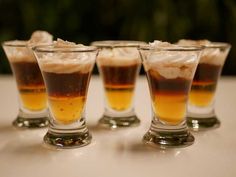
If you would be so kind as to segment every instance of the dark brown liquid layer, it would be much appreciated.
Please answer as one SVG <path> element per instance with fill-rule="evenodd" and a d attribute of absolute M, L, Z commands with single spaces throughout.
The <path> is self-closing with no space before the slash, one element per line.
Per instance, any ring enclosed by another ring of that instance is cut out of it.
<path fill-rule="evenodd" d="M 172 125 L 177 125 L 182 122 L 184 121 L 186 111 L 186 107 L 188 95 L 191 85 L 191 80 L 190 80 L 183 78 L 166 79 L 159 74 L 158 71 L 150 70 L 149 70 L 147 74 L 148 75 L 149 83 L 150 90 L 152 99 L 152 105 L 155 116 L 156 117 L 161 121 L 167 124 Z"/>
<path fill-rule="evenodd" d="M 43 79 L 41 73 L 41 72 L 37 63 L 38 62 L 12 62 L 11 65 L 12 69 L 16 79 L 18 86 L 21 86 L 44 85 Z"/>
<path fill-rule="evenodd" d="M 220 76 L 221 72 L 222 66 L 209 64 L 200 63 L 197 68 L 194 79 L 192 84 L 191 91 L 189 96 L 189 100 L 190 104 L 195 106 L 204 107 L 208 106 L 213 103 L 212 102 L 214 98 L 215 90 L 216 90 L 218 77 Z"/>
<path fill-rule="evenodd" d="M 44 76 L 47 87 L 47 91 L 50 97 L 51 96 L 60 97 L 67 96 L 65 97 L 81 96 L 85 96 L 87 92 L 89 82 L 91 73 L 90 72 L 86 73 L 75 72 L 73 73 L 55 73 L 47 72 L 43 71 L 43 76 Z"/>
<path fill-rule="evenodd" d="M 184 78 L 167 79 L 161 76 L 157 71 L 149 70 L 148 73 L 148 77 L 150 84 L 151 89 L 155 95 L 155 93 L 163 94 L 167 94 L 169 93 L 171 94 L 175 93 L 180 94 L 188 94 L 191 85 L 191 81 Z"/>
<path fill-rule="evenodd" d="M 103 79 L 106 85 L 133 85 L 135 82 L 137 73 L 139 70 L 139 65 L 138 63 L 136 64 L 125 66 L 101 66 L 101 73 L 103 77 Z"/>
<path fill-rule="evenodd" d="M 209 64 L 202 63 L 198 64 L 196 72 L 194 78 L 194 82 L 216 82 L 218 78 L 221 73 L 222 66 L 218 65 L 214 65 L 210 64 Z"/>

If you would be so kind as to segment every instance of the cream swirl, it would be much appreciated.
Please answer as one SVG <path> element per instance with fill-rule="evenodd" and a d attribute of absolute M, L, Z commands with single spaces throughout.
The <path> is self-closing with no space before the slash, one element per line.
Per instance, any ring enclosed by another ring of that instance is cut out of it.
<path fill-rule="evenodd" d="M 28 40 L 29 45 L 34 45 L 32 46 L 36 45 L 47 44 L 51 44 L 53 41 L 53 36 L 51 34 L 46 31 L 42 31 L 38 30 L 38 31 L 33 32 L 29 41 Z"/>
<path fill-rule="evenodd" d="M 169 50 L 167 50 L 174 46 L 174 49 L 182 49 L 181 47 L 165 42 L 157 41 L 153 41 L 155 42 L 148 44 L 155 50 L 151 50 L 146 56 L 147 60 L 144 60 L 144 66 L 146 71 L 150 69 L 153 69 L 158 71 L 160 75 L 168 79 L 173 79 L 179 77 L 190 79 L 192 78 L 196 68 L 198 61 L 198 54 L 195 52 L 189 51 Z"/>

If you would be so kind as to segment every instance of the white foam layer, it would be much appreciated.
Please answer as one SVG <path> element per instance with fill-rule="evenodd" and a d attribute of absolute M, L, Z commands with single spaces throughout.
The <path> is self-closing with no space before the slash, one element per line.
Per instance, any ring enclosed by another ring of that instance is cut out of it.
<path fill-rule="evenodd" d="M 222 51 L 218 48 L 205 48 L 200 59 L 200 63 L 204 63 L 208 64 L 219 65 L 223 66 L 228 53 L 228 51 L 223 51 L 222 49 Z"/>
<path fill-rule="evenodd" d="M 97 58 L 97 61 L 98 65 L 121 66 L 125 66 L 134 64 L 141 63 L 141 62 L 138 51 L 136 47 L 117 47 L 115 48 L 103 48 L 101 49 Z"/>
<path fill-rule="evenodd" d="M 59 38 L 56 42 L 55 40 L 53 47 L 56 48 L 63 48 L 64 52 L 63 51 L 53 52 L 47 52 L 36 54 L 37 55 L 40 67 L 43 71 L 57 73 L 68 73 L 79 72 L 84 73 L 91 72 L 93 68 L 95 62 L 96 54 L 94 51 L 93 53 L 87 52 L 75 52 L 65 49 L 70 49 L 68 48 L 72 47 L 72 51 L 74 47 L 84 47 L 84 45 L 80 44 L 76 44 L 72 42 L 64 41 L 60 39 Z"/>
<path fill-rule="evenodd" d="M 177 51 L 157 50 L 151 50 L 150 53 L 148 52 L 145 57 L 146 58 L 143 63 L 144 63 L 145 70 L 147 71 L 151 69 L 158 71 L 160 75 L 168 79 L 172 79 L 180 77 L 183 78 L 189 79 L 193 78 L 194 73 L 197 65 L 198 63 L 198 55 L 196 52 L 188 51 Z M 164 47 L 168 47 L 168 48 L 173 46 L 175 47 L 177 46 L 166 42 L 154 41 L 154 43 L 151 43 L 150 46 L 155 48 Z"/>
<path fill-rule="evenodd" d="M 50 59 L 44 59 L 46 60 L 41 60 L 39 64 L 40 64 L 41 71 L 42 70 L 46 72 L 59 73 L 72 73 L 76 72 L 87 73 L 92 71 L 94 65 L 94 61 L 90 60 L 83 61 L 78 62 L 77 59 L 68 61 L 64 60 L 60 60 L 58 59 L 54 60 Z"/>
<path fill-rule="evenodd" d="M 197 45 L 206 47 L 203 51 L 201 56 L 200 58 L 200 62 L 198 63 L 203 63 L 216 65 L 220 65 L 222 66 L 224 64 L 226 57 L 228 53 L 228 51 L 220 50 L 221 49 L 216 47 L 212 48 L 210 47 L 215 45 L 210 41 L 208 40 L 189 40 L 183 39 L 177 42 L 179 43 L 177 44 L 182 45 Z"/>
<path fill-rule="evenodd" d="M 36 62 L 36 60 L 32 52 L 27 46 L 27 41 L 13 40 L 15 41 L 7 41 L 6 44 L 8 45 L 3 45 L 3 47 L 9 61 L 12 62 Z"/>
<path fill-rule="evenodd" d="M 32 33 L 30 40 L 26 41 L 20 40 L 7 41 L 6 44 L 8 45 L 4 46 L 4 48 L 5 51 L 7 56 L 11 63 L 12 62 L 36 62 L 36 60 L 32 52 L 31 47 L 37 45 L 47 44 L 51 44 L 53 36 L 48 33 L 49 32 L 43 31 L 36 31 Z"/>

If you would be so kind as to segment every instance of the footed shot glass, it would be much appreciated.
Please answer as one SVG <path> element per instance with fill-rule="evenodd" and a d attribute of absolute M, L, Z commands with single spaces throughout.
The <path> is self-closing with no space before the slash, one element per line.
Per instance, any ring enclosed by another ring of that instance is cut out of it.
<path fill-rule="evenodd" d="M 15 40 L 13 41 L 7 41 L 2 44 L 3 48 L 5 52 L 11 67 L 16 83 L 18 90 L 19 112 L 16 118 L 13 123 L 14 126 L 20 128 L 40 128 L 48 126 L 48 118 L 47 103 L 46 92 L 44 82 L 36 59 L 32 51 L 28 46 L 28 41 L 23 41 Z"/>
<path fill-rule="evenodd" d="M 105 111 L 102 117 L 99 121 L 99 125 L 110 128 L 114 129 L 120 127 L 130 127 L 139 125 L 140 121 L 135 113 L 133 102 L 134 102 L 134 96 L 136 80 L 139 73 L 140 68 L 141 64 L 141 60 L 137 48 L 141 45 L 145 44 L 144 42 L 134 41 L 97 41 L 92 43 L 92 45 L 98 47 L 100 50 L 96 61 L 99 71 L 101 77 L 103 81 L 104 90 L 105 96 Z"/>
<path fill-rule="evenodd" d="M 228 54 L 231 47 L 228 43 L 211 42 L 209 45 L 203 46 L 205 47 L 195 74 L 191 88 L 189 99 L 187 119 L 187 123 L 190 128 L 195 131 L 212 129 L 213 128 L 218 128 L 220 125 L 220 121 L 217 117 L 215 111 L 215 95 L 218 81 L 220 77 L 223 66 Z"/>
<path fill-rule="evenodd" d="M 154 47 L 150 45 L 148 46 L 143 46 L 139 48 L 140 53 L 146 73 L 151 97 L 152 113 L 153 116 L 151 126 L 147 133 L 143 136 L 143 143 L 148 144 L 162 148 L 183 147 L 188 146 L 194 143 L 194 138 L 188 130 L 186 123 L 186 116 L 188 96 L 193 78 L 202 48 L 200 47 L 183 47 L 169 44 L 168 46 L 162 45 Z"/>
<path fill-rule="evenodd" d="M 50 121 L 48 133 L 44 137 L 44 142 L 49 145 L 59 148 L 72 148 L 84 146 L 90 143 L 92 138 L 87 128 L 84 114 L 88 88 L 92 71 L 97 54 L 97 49 L 94 47 L 72 45 L 64 46 L 56 46 L 55 44 L 48 46 L 40 46 L 33 48 L 45 82 L 48 99 L 50 114 Z"/>

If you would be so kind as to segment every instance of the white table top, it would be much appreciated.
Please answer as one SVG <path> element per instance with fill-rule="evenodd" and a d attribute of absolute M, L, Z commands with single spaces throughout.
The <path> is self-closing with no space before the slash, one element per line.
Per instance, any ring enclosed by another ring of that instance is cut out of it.
<path fill-rule="evenodd" d="M 96 123 L 103 112 L 103 93 L 101 81 L 97 76 L 93 76 L 90 85 L 87 106 L 87 124 L 93 136 L 92 144 L 84 147 L 71 150 L 51 150 L 42 146 L 42 139 L 47 130 L 46 129 L 34 130 L 17 130 L 12 127 L 11 123 L 17 114 L 18 108 L 16 88 L 13 78 L 10 76 L 0 76 L 0 173 L 0 177 L 76 177 L 122 177 L 126 176 L 133 177 L 164 177 L 168 176 L 177 177 L 236 177 L 236 119 L 235 115 L 236 105 L 236 78 L 232 77 L 223 77 L 220 81 L 217 92 L 216 112 L 222 123 L 219 129 L 198 133 L 194 133 L 196 139 L 194 145 L 186 148 L 166 150 L 155 149 L 144 146 L 141 142 L 142 137 L 149 127 L 151 120 L 151 114 L 149 94 L 146 79 L 140 76 L 137 85 L 135 106 L 137 114 L 142 121 L 140 127 L 122 129 L 111 131 L 96 128 Z"/>

